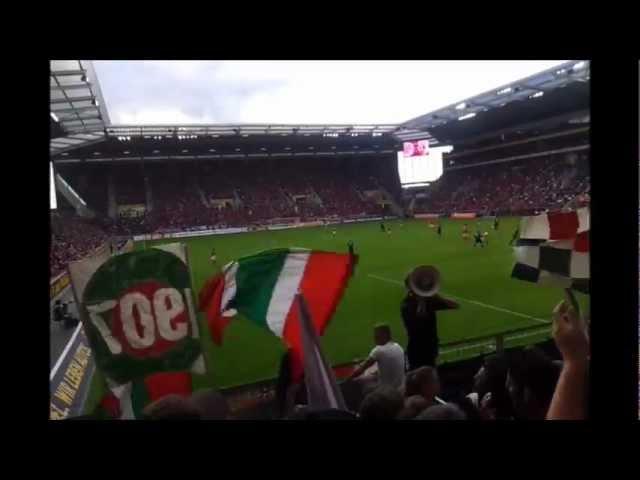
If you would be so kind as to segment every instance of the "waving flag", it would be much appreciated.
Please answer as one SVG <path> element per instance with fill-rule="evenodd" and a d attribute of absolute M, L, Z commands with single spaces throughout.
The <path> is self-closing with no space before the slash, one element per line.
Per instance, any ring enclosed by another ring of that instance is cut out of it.
<path fill-rule="evenodd" d="M 585 293 L 589 293 L 589 280 L 590 276 L 589 263 L 589 239 L 590 221 L 588 208 L 581 208 L 576 211 L 551 213 L 522 218 L 520 228 L 520 239 L 515 243 L 514 252 L 517 260 L 512 273 L 513 278 L 541 284 L 573 289 Z"/>
<path fill-rule="evenodd" d="M 160 372 L 172 372 L 185 371 L 205 374 L 195 309 L 193 303 L 190 274 L 184 245 L 176 243 L 113 256 L 106 254 L 70 264 L 69 269 L 75 295 L 84 328 L 96 359 L 96 364 L 112 385 L 120 385 L 142 380 L 147 376 Z"/>
<path fill-rule="evenodd" d="M 300 292 L 306 300 L 316 333 L 322 335 L 332 316 L 341 298 L 350 276 L 351 264 L 357 259 L 347 254 L 296 249 L 275 249 L 244 257 L 225 266 L 221 274 L 207 282 L 200 293 L 200 309 L 206 313 L 213 341 L 221 345 L 223 330 L 237 312 L 283 339 L 292 350 L 292 366 L 294 378 L 299 379 L 302 374 L 302 345 L 300 331 L 299 311 L 294 302 L 296 293 Z"/>

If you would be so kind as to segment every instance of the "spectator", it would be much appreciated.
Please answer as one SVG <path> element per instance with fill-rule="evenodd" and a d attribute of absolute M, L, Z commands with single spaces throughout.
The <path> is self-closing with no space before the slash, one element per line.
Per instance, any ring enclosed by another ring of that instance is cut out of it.
<path fill-rule="evenodd" d="M 196 410 L 200 412 L 200 418 L 203 420 L 224 420 L 230 418 L 230 409 L 227 400 L 220 392 L 210 389 L 200 390 L 193 393 L 189 400 L 190 404 L 194 406 Z"/>
<path fill-rule="evenodd" d="M 547 420 L 582 420 L 587 418 L 587 388 L 589 369 L 589 341 L 585 323 L 574 309 L 563 301 L 553 311 L 553 334 L 555 342 L 563 358 L 562 370 L 546 416 Z"/>
<path fill-rule="evenodd" d="M 311 421 L 324 420 L 356 420 L 357 416 L 350 412 L 337 409 L 331 409 L 319 411 L 311 411 L 307 408 L 300 408 L 294 412 L 294 414 L 288 419 L 295 420 L 307 420 Z"/>
<path fill-rule="evenodd" d="M 542 420 L 546 417 L 559 375 L 559 367 L 537 347 L 527 347 L 527 348 L 513 352 L 509 359 L 509 368 L 507 376 L 506 386 L 510 396 L 516 419 Z"/>
<path fill-rule="evenodd" d="M 414 418 L 427 408 L 428 408 L 430 404 L 425 398 L 420 395 L 414 395 L 405 399 L 404 408 L 397 418 L 402 419 L 410 419 Z"/>
<path fill-rule="evenodd" d="M 438 336 L 436 314 L 437 310 L 455 309 L 459 308 L 457 302 L 444 298 L 436 293 L 440 276 L 438 270 L 431 266 L 418 266 L 406 277 L 405 282 L 408 292 L 402 303 L 401 313 L 408 337 L 407 349 L 408 369 L 413 370 L 423 366 L 435 366 L 439 350 L 439 340 Z"/>
<path fill-rule="evenodd" d="M 507 358 L 502 354 L 487 355 L 483 360 L 483 364 L 474 377 L 473 392 L 467 396 L 476 408 L 483 413 L 487 414 L 482 416 L 485 418 L 490 415 L 498 419 L 508 419 L 513 417 L 513 412 L 509 395 L 505 387 L 508 367 Z"/>
<path fill-rule="evenodd" d="M 155 420 L 198 420 L 202 418 L 201 413 L 198 408 L 190 403 L 187 398 L 175 394 L 171 394 L 163 397 L 148 405 L 144 408 L 143 413 L 146 419 Z"/>
<path fill-rule="evenodd" d="M 290 349 L 288 349 L 281 358 L 278 377 L 275 389 L 276 406 L 276 410 L 278 418 L 283 418 L 292 410 L 295 404 L 296 395 L 302 384 L 292 382 L 291 359 L 292 354 Z"/>
<path fill-rule="evenodd" d="M 402 387 L 405 379 L 405 358 L 404 351 L 400 345 L 392 340 L 390 327 L 385 324 L 378 324 L 374 329 L 374 341 L 376 345 L 371 351 L 368 358 L 351 374 L 348 380 L 350 380 L 358 377 L 373 365 L 377 365 L 378 373 L 378 384 L 398 389 Z"/>
<path fill-rule="evenodd" d="M 379 386 L 365 397 L 360 407 L 360 418 L 363 420 L 395 420 L 403 409 L 404 405 L 402 394 L 395 388 L 387 386 Z"/>
<path fill-rule="evenodd" d="M 468 418 L 461 409 L 455 405 L 451 404 L 439 404 L 430 407 L 425 410 L 414 419 L 419 420 L 465 420 Z"/>
<path fill-rule="evenodd" d="M 148 419 L 159 420 L 167 420 L 171 419 L 182 420 L 223 420 L 229 418 L 230 411 L 226 400 L 223 395 L 214 390 L 207 389 L 195 392 L 189 397 L 172 394 L 167 395 L 146 406 L 143 411 L 144 416 Z"/>
<path fill-rule="evenodd" d="M 436 402 L 436 396 L 440 394 L 441 386 L 436 368 L 425 366 L 409 372 L 407 375 L 405 385 L 405 397 L 409 398 L 416 395 L 423 397 L 426 401 L 428 406 L 434 405 Z"/>

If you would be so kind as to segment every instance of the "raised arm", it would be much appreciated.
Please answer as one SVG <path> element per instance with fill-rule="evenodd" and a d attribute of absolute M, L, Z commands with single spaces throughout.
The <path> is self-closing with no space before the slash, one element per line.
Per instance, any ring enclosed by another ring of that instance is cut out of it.
<path fill-rule="evenodd" d="M 439 294 L 437 294 L 434 298 L 440 303 L 441 307 L 441 308 L 438 309 L 459 309 L 460 307 L 459 303 L 453 300 L 445 298 Z"/>
<path fill-rule="evenodd" d="M 587 385 L 589 370 L 589 342 L 584 323 L 575 310 L 563 301 L 554 309 L 553 322 L 553 334 L 555 342 L 563 357 L 563 365 L 546 418 L 548 420 L 581 420 L 586 418 L 586 411 Z"/>

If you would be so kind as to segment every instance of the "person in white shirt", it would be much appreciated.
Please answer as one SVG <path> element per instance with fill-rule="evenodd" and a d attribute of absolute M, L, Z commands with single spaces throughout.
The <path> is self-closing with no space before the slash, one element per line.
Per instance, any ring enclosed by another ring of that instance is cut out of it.
<path fill-rule="evenodd" d="M 405 377 L 405 354 L 403 348 L 397 343 L 392 340 L 390 327 L 385 324 L 380 324 L 374 327 L 374 340 L 376 345 L 371 351 L 367 359 L 360 365 L 356 369 L 347 380 L 351 380 L 360 376 L 372 366 L 376 364 L 378 372 L 377 384 L 399 389 L 403 388 Z"/>

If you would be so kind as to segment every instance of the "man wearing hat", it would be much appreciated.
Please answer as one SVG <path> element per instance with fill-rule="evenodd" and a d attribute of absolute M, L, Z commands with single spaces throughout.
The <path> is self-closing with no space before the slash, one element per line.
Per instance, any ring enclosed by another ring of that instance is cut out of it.
<path fill-rule="evenodd" d="M 434 266 L 418 266 L 404 279 L 408 292 L 402 303 L 401 312 L 408 338 L 407 351 L 408 369 L 412 370 L 424 366 L 435 366 L 439 350 L 439 340 L 438 336 L 436 314 L 437 310 L 458 309 L 460 304 L 452 300 L 447 299 L 438 294 L 440 279 L 440 272 Z"/>

